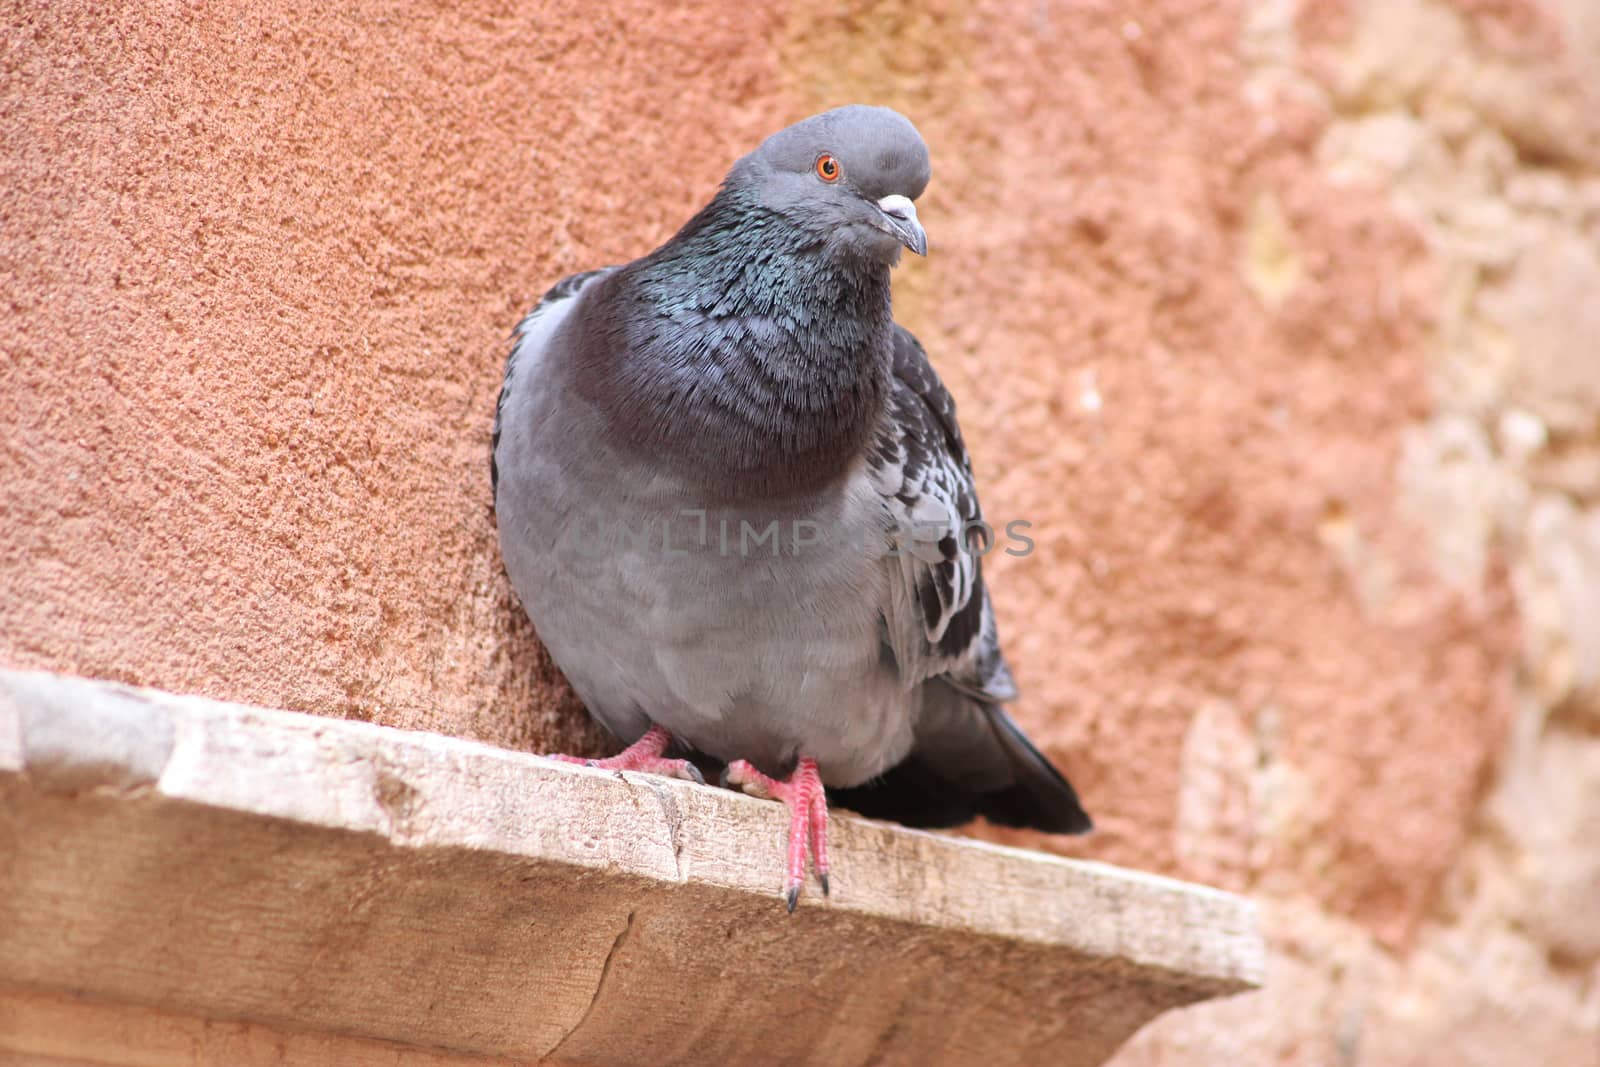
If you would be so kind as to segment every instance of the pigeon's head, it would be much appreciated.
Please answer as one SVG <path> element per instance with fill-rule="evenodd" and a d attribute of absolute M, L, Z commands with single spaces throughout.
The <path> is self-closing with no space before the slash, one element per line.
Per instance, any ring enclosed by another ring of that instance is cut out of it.
<path fill-rule="evenodd" d="M 928 245 L 913 202 L 927 186 L 931 172 L 928 149 L 910 120 L 889 108 L 852 105 L 817 114 L 774 134 L 735 166 L 728 183 L 754 193 L 763 207 L 777 213 L 826 244 L 874 260 L 893 263 L 902 246 L 924 256 Z"/>

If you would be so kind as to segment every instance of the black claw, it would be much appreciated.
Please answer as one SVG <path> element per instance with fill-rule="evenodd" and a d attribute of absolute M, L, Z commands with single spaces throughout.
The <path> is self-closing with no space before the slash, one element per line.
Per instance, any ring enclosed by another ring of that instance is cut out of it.
<path fill-rule="evenodd" d="M 829 886 L 829 877 L 827 873 L 820 873 L 819 876 L 820 885 L 824 896 L 828 896 L 830 891 Z"/>
<path fill-rule="evenodd" d="M 786 895 L 787 912 L 792 914 L 796 909 L 800 892 L 800 887 L 796 885 L 788 888 Z"/>
<path fill-rule="evenodd" d="M 686 767 L 693 781 L 701 786 L 706 784 L 704 776 L 698 767 L 692 763 L 687 763 Z"/>

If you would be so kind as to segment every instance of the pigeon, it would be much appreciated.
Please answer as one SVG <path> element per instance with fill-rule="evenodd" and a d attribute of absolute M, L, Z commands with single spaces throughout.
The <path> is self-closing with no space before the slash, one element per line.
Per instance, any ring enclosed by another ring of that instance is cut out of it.
<path fill-rule="evenodd" d="M 1001 651 L 981 562 L 994 537 L 984 523 L 954 404 L 919 342 L 893 319 L 889 276 L 903 249 L 925 256 L 928 242 L 914 203 L 930 181 L 930 152 L 911 121 L 891 109 L 853 104 L 815 115 L 775 133 L 734 164 L 713 199 L 662 246 L 635 261 L 569 276 L 549 290 L 515 330 L 492 432 L 491 482 L 502 553 L 509 578 L 542 643 L 592 715 L 627 747 L 589 765 L 704 781 L 696 761 L 724 765 L 723 784 L 788 805 L 785 902 L 792 913 L 805 879 L 808 850 L 823 894 L 829 893 L 828 803 L 913 826 L 950 827 L 980 816 L 1001 825 L 1080 834 L 1092 825 L 1073 788 L 1002 709 L 1018 693 Z"/>

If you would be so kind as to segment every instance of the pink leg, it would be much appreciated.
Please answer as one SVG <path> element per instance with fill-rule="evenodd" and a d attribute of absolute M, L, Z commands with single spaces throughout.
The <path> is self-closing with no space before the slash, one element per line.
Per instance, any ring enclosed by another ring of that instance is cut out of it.
<path fill-rule="evenodd" d="M 728 765 L 725 781 L 753 796 L 784 801 L 790 812 L 785 897 L 788 910 L 792 913 L 796 907 L 805 872 L 805 862 L 808 840 L 814 863 L 824 895 L 829 894 L 829 863 L 827 845 L 828 816 L 825 791 L 814 759 L 802 757 L 786 782 L 766 776 L 745 760 L 738 760 Z"/>
<path fill-rule="evenodd" d="M 602 759 L 586 759 L 574 756 L 551 754 L 545 758 L 607 770 L 644 772 L 679 778 L 704 784 L 704 777 L 691 761 L 677 759 L 666 759 L 663 755 L 672 742 L 671 734 L 659 725 L 653 727 L 637 741 L 616 756 Z"/>

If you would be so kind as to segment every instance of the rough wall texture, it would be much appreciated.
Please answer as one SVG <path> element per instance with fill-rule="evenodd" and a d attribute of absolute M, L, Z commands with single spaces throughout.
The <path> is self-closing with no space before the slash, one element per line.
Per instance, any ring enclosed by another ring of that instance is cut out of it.
<path fill-rule="evenodd" d="M 514 609 L 487 508 L 487 434 L 508 329 L 558 275 L 646 252 L 705 199 L 729 162 L 776 125 L 840 101 L 888 102 L 915 118 L 933 148 L 936 178 L 921 208 L 935 251 L 899 272 L 896 305 L 957 394 L 989 514 L 1032 521 L 1038 551 L 993 567 L 1003 631 L 1026 695 L 1015 713 L 1078 781 L 1103 829 L 1088 841 L 1028 843 L 1196 878 L 1262 897 L 1278 951 L 1266 992 L 1160 1021 L 1123 1052 L 1120 1063 L 1600 1064 L 1600 13 L 1593 0 L 1151 0 L 1141 3 L 743 3 L 670 11 L 613 0 L 473 7 L 350 3 L 308 20 L 280 4 L 6 5 L 0 45 L 0 262 L 7 305 L 0 327 L 0 660 L 538 748 L 601 746 Z"/>

